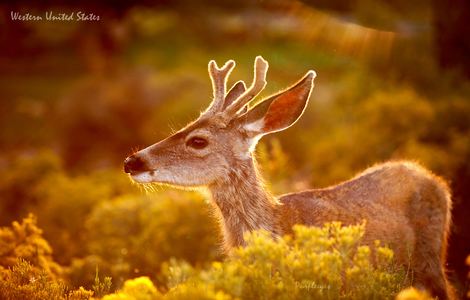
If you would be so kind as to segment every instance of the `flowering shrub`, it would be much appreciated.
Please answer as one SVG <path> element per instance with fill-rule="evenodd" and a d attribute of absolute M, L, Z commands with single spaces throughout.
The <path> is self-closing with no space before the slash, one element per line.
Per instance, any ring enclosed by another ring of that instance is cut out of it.
<path fill-rule="evenodd" d="M 43 200 L 36 195 L 36 188 L 43 182 L 45 177 L 53 174 L 57 174 L 61 169 L 61 161 L 60 157 L 50 151 L 40 151 L 34 155 L 28 155 L 15 157 L 14 159 L 8 160 L 7 168 L 2 169 L 2 177 L 0 181 L 0 193 L 1 197 L 0 206 L 0 221 L 2 225 L 6 225 L 15 220 L 19 219 L 26 214 L 34 205 Z"/>
<path fill-rule="evenodd" d="M 27 261 L 30 268 L 40 271 L 53 278 L 58 276 L 62 271 L 60 266 L 52 260 L 52 250 L 47 241 L 42 236 L 42 230 L 38 228 L 36 224 L 37 220 L 31 213 L 27 218 L 23 219 L 21 223 L 14 221 L 10 227 L 0 228 L 0 270 L 4 270 L 4 268 L 11 268 L 18 265 L 19 262 Z"/>
<path fill-rule="evenodd" d="M 46 271 L 36 268 L 27 261 L 19 259 L 15 265 L 8 269 L 0 268 L 0 293 L 1 299 L 10 300 L 24 299 L 35 300 L 63 299 L 72 300 L 83 300 L 92 298 L 93 292 L 86 290 L 82 287 L 75 290 L 70 289 L 63 281 L 52 278 Z"/>
<path fill-rule="evenodd" d="M 149 278 L 144 276 L 145 277 L 140 277 L 126 281 L 122 289 L 118 292 L 113 294 L 107 295 L 102 298 L 104 300 L 118 300 L 131 299 L 148 300 L 161 299 L 162 297 Z"/>
<path fill-rule="evenodd" d="M 112 277 L 114 287 L 120 287 L 125 280 L 137 276 L 148 276 L 153 279 L 157 278 L 162 263 L 173 257 L 186 260 L 193 265 L 198 266 L 211 261 L 220 256 L 218 229 L 214 219 L 210 218 L 207 205 L 201 196 L 194 193 L 183 194 L 176 192 L 160 192 L 147 195 L 125 195 L 97 205 L 85 222 L 87 241 L 87 256 L 73 261 L 69 271 L 72 282 L 76 285 L 90 286 L 94 279 L 95 269 L 99 268 L 101 274 Z"/>
<path fill-rule="evenodd" d="M 396 300 L 432 300 L 433 298 L 429 296 L 426 292 L 420 291 L 412 287 L 403 290 L 397 295 Z"/>
<path fill-rule="evenodd" d="M 409 283 L 404 271 L 393 263 L 393 252 L 388 248 L 382 246 L 377 242 L 373 248 L 359 245 L 364 232 L 364 225 L 342 227 L 340 223 L 330 223 L 321 228 L 298 226 L 294 227 L 294 237 L 286 236 L 276 240 L 264 231 L 254 232 L 246 235 L 247 247 L 235 249 L 232 256 L 223 262 L 214 262 L 209 268 L 202 270 L 195 269 L 185 262 L 172 261 L 165 266 L 164 272 L 168 277 L 168 291 L 162 298 L 167 299 L 392 299 L 402 288 L 406 287 Z M 134 299 L 133 297 L 122 298 L 127 293 L 125 288 L 111 297 L 122 297 L 104 299 Z M 144 290 L 154 291 L 148 280 L 138 279 L 148 285 Z M 124 285 L 135 284 L 135 281 L 127 281 Z M 156 293 L 155 299 L 160 299 L 160 295 Z"/>
<path fill-rule="evenodd" d="M 29 299 L 33 300 L 40 299 L 61 299 L 78 300 L 91 298 L 93 292 L 85 290 L 81 287 L 76 290 L 70 289 L 59 277 L 62 272 L 61 267 L 52 260 L 52 250 L 47 241 L 42 238 L 42 230 L 36 226 L 36 218 L 30 215 L 20 223 L 14 221 L 11 227 L 0 228 L 0 298 L 8 300 L 25 299 Z"/>

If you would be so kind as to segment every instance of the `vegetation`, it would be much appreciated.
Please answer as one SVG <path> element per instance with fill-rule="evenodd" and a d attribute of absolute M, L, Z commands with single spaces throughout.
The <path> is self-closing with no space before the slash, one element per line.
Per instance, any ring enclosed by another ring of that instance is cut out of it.
<path fill-rule="evenodd" d="M 360 244 L 364 231 L 364 225 L 342 227 L 340 223 L 326 224 L 323 228 L 296 226 L 293 235 L 276 240 L 265 231 L 255 232 L 246 235 L 247 247 L 235 249 L 233 255 L 223 262 L 214 262 L 206 268 L 196 268 L 187 262 L 174 259 L 162 265 L 162 273 L 166 282 L 156 281 L 166 293 L 161 293 L 149 277 L 144 276 L 127 280 L 117 292 L 110 294 L 111 278 L 107 277 L 101 281 L 97 270 L 92 292 L 81 288 L 72 291 L 56 274 L 62 270 L 51 258 L 51 250 L 37 227 L 34 216 L 29 216 L 20 224 L 14 222 L 11 227 L 1 229 L 2 240 L 17 246 L 2 254 L 0 293 L 8 299 L 88 299 L 93 296 L 109 300 L 116 299 L 256 299 L 391 299 L 404 287 L 408 286 L 410 278 L 404 269 L 393 264 L 393 252 L 388 248 L 381 246 L 378 240 L 372 248 Z M 37 250 L 31 253 L 32 248 Z"/>
<path fill-rule="evenodd" d="M 378 241 L 374 247 L 359 246 L 364 230 L 364 226 L 341 227 L 340 223 L 331 223 L 322 228 L 310 228 L 299 226 L 294 227 L 294 237 L 287 236 L 276 241 L 265 232 L 255 232 L 246 236 L 247 246 L 234 251 L 233 256 L 221 263 L 216 261 L 209 269 L 196 272 L 187 265 L 179 266 L 171 263 L 167 269 L 170 279 L 170 289 L 167 296 L 186 300 L 194 291 L 207 289 L 208 293 L 207 297 L 215 292 L 222 292 L 234 299 L 392 299 L 401 289 L 409 284 L 405 270 L 394 265 L 392 250 L 382 247 Z"/>
<path fill-rule="evenodd" d="M 67 299 L 74 300 L 89 299 L 94 293 L 81 287 L 75 290 L 70 289 L 60 277 L 63 269 L 51 258 L 52 251 L 48 243 L 42 236 L 42 231 L 36 225 L 36 220 L 34 216 L 30 215 L 21 222 L 23 223 L 14 222 L 10 228 L 1 228 L 0 231 L 0 293 L 1 299 L 13 300 L 20 299 Z"/>

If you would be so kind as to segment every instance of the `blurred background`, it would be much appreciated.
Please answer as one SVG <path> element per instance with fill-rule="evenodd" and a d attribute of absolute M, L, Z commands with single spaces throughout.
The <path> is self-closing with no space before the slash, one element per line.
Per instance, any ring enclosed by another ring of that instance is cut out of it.
<path fill-rule="evenodd" d="M 159 280 L 162 266 L 171 258 L 183 259 L 196 266 L 221 258 L 218 248 L 220 238 L 203 196 L 194 193 L 164 189 L 148 194 L 132 184 L 121 169 L 124 158 L 135 149 L 157 142 L 196 117 L 210 103 L 211 87 L 206 63 L 213 58 L 220 64 L 231 58 L 238 62 L 229 83 L 242 79 L 250 83 L 254 56 L 261 55 L 270 62 L 265 97 L 297 81 L 310 68 L 317 72 L 316 86 L 303 118 L 289 130 L 265 138 L 257 148 L 257 156 L 272 190 L 278 194 L 307 188 L 322 187 L 345 180 L 374 163 L 392 159 L 411 159 L 419 162 L 447 180 L 454 194 L 453 222 L 448 259 L 449 275 L 461 291 L 467 289 L 465 258 L 470 252 L 470 26 L 470 2 L 464 0 L 442 1 L 367 0 L 339 1 L 308 0 L 302 1 L 265 0 L 261 1 L 238 0 L 208 1 L 91 1 L 85 0 L 75 5 L 62 1 L 25 1 L 0 4 L 0 226 L 7 226 L 32 212 L 51 247 L 52 259 L 61 266 L 60 274 L 75 286 L 91 287 L 98 268 L 101 275 L 112 276 L 115 289 L 127 278 L 143 275 Z M 49 11 L 60 13 L 82 12 L 100 17 L 99 21 L 12 21 L 11 12 L 43 16 Z"/>

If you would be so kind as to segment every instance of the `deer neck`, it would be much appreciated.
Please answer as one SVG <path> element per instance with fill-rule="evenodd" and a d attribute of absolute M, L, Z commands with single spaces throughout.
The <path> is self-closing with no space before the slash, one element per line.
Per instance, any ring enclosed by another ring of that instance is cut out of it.
<path fill-rule="evenodd" d="M 278 217 L 279 202 L 264 188 L 261 178 L 257 170 L 255 161 L 251 159 L 238 162 L 237 167 L 230 170 L 229 174 L 224 178 L 209 186 L 214 205 L 220 216 L 220 221 L 224 235 L 224 243 L 227 250 L 233 247 L 244 245 L 243 234 L 246 232 L 261 229 L 267 230 L 275 235 L 280 235 L 280 227 Z"/>

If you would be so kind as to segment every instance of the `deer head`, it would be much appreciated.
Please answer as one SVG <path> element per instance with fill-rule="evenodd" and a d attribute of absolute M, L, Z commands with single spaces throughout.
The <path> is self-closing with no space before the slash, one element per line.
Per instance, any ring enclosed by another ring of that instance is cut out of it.
<path fill-rule="evenodd" d="M 125 172 L 130 174 L 131 178 L 140 183 L 148 183 L 153 182 L 186 187 L 209 186 L 219 180 L 227 177 L 230 171 L 243 161 L 252 160 L 252 152 L 258 140 L 264 135 L 286 129 L 296 122 L 302 114 L 307 104 L 313 85 L 313 80 L 316 75 L 314 71 L 310 71 L 299 81 L 291 87 L 264 100 L 252 108 L 248 108 L 249 103 L 265 88 L 268 64 L 261 56 L 255 58 L 254 71 L 254 80 L 248 89 L 242 81 L 237 82 L 227 93 L 226 88 L 227 78 L 235 66 L 235 62 L 230 60 L 220 69 L 214 61 L 209 62 L 208 68 L 213 88 L 213 101 L 206 111 L 202 112 L 198 119 L 167 138 L 142 150 L 126 158 L 124 165 Z"/>

